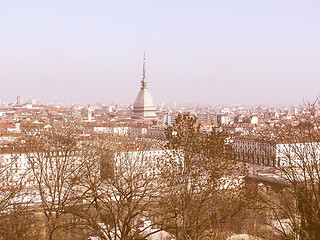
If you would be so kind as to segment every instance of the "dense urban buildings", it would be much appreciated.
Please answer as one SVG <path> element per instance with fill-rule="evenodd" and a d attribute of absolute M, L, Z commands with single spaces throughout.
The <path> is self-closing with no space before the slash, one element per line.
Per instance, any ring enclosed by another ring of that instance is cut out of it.
<path fill-rule="evenodd" d="M 141 88 L 133 104 L 42 104 L 36 99 L 24 101 L 19 95 L 15 102 L 1 103 L 0 112 L 0 239 L 11 239 L 11 231 L 18 231 L 16 221 L 29 221 L 24 231 L 16 235 L 31 239 L 57 239 L 62 236 L 67 239 L 146 239 L 150 240 L 207 239 L 220 235 L 219 239 L 232 239 L 243 232 L 248 233 L 254 238 L 280 239 L 283 235 L 306 234 L 294 230 L 294 225 L 309 221 L 302 208 L 299 213 L 289 214 L 297 202 L 306 208 L 315 203 L 309 197 L 311 187 L 317 187 L 319 183 L 317 172 L 320 166 L 319 105 L 317 101 L 311 106 L 261 106 L 221 105 L 212 106 L 196 105 L 160 104 L 156 106 L 147 86 L 144 56 Z M 307 196 L 301 196 L 299 191 L 292 186 L 306 187 Z M 289 188 L 293 198 L 284 203 L 282 194 L 287 194 Z M 281 216 L 275 220 L 274 211 Z"/>
<path fill-rule="evenodd" d="M 1 43 L 0 66 L 1 91 L 0 96 L 0 240 L 262 240 L 320 240 L 320 94 L 319 41 L 320 1 L 79 1 L 32 1 L 3 1 L 0 9 Z"/>
<path fill-rule="evenodd" d="M 0 111 L 1 200 L 4 204 L 2 214 L 6 220 L 8 211 L 16 211 L 11 206 L 23 206 L 30 216 L 36 211 L 43 211 L 42 220 L 47 223 L 39 227 L 44 235 L 56 232 L 49 227 L 54 218 L 59 227 L 65 224 L 67 219 L 75 216 L 74 208 L 78 212 L 87 209 L 94 193 L 98 194 L 100 203 L 122 211 L 129 205 L 134 207 L 135 201 L 127 202 L 127 191 L 129 187 L 144 204 L 138 206 L 143 215 L 136 212 L 129 213 L 135 215 L 130 226 L 149 239 L 181 239 L 181 232 L 174 233 L 170 222 L 164 217 L 172 215 L 173 206 L 161 205 L 161 211 L 172 209 L 165 214 L 159 211 L 156 217 L 151 215 L 164 197 L 173 201 L 183 189 L 174 192 L 171 185 L 175 181 L 173 177 L 190 178 L 201 185 L 194 185 L 195 189 L 212 184 L 207 176 L 213 170 L 218 178 L 221 192 L 216 192 L 220 197 L 232 191 L 242 195 L 243 187 L 255 183 L 263 194 L 275 194 L 271 188 L 284 189 L 290 186 L 290 179 L 284 177 L 289 169 L 298 176 L 293 179 L 300 179 L 303 171 L 298 168 L 302 166 L 306 168 L 319 166 L 320 151 L 317 125 L 313 123 L 319 116 L 319 105 L 315 104 L 311 112 L 307 106 L 242 106 L 238 105 L 216 106 L 161 104 L 155 106 L 146 86 L 145 68 L 144 64 L 141 90 L 133 104 L 74 104 L 70 105 L 52 104 L 39 104 L 39 101 L 24 101 L 19 96 L 16 102 L 2 104 Z M 91 217 L 95 217 L 97 222 L 86 225 L 86 231 L 77 229 L 80 238 L 86 235 L 100 239 L 117 239 L 115 229 L 125 226 L 103 220 L 106 216 L 96 216 L 97 208 L 90 207 Z M 245 219 L 235 215 L 232 226 L 224 227 L 226 232 L 234 231 L 233 235 L 244 231 L 257 236 L 262 234 L 245 227 L 255 224 L 252 210 Z M 265 210 L 263 227 L 270 226 L 268 233 L 274 239 L 280 238 L 278 222 L 269 218 L 270 212 Z M 181 164 L 187 156 L 196 166 L 188 176 L 185 171 L 179 172 L 172 163 Z M 214 209 L 218 203 L 212 201 L 203 188 L 201 196 L 194 192 L 194 204 L 198 204 L 196 199 L 200 198 Z M 209 169 L 202 164 L 207 163 L 208 159 L 215 162 L 217 169 Z M 65 209 L 64 218 L 57 217 L 58 208 Z M 220 214 L 232 214 L 225 211 L 224 203 L 220 202 L 221 210 Z M 88 220 L 83 214 L 78 220 L 84 224 Z M 238 208 L 239 200 L 232 200 L 233 207 Z M 201 147 L 206 147 L 202 154 L 197 153 Z M 210 218 L 200 218 L 204 222 L 214 220 Z M 124 198 L 117 203 L 117 195 Z M 306 180 L 312 179 L 312 170 Z M 144 203 L 146 198 L 151 199 L 149 204 Z M 224 163 L 223 159 L 230 159 L 230 163 Z M 225 146 L 218 144 L 217 140 L 222 141 Z M 291 227 L 286 225 L 286 231 L 290 231 Z M 230 211 L 241 211 L 229 207 Z M 289 126 L 290 132 L 283 131 Z M 181 188 L 179 183 L 174 189 Z M 60 229 L 59 234 L 67 231 Z M 250 210 L 241 207 L 242 211 Z M 164 222 L 160 225 L 159 218 Z M 199 166 L 198 158 L 202 160 Z M 154 187 L 160 185 L 165 188 Z"/>

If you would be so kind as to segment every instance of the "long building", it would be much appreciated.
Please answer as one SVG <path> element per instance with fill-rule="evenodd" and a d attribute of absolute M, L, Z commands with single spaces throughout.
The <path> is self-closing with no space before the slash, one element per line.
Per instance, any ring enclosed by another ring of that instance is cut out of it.
<path fill-rule="evenodd" d="M 320 142 L 271 142 L 265 141 L 258 139 L 234 139 L 232 143 L 233 148 L 233 152 L 235 160 L 253 163 L 266 166 L 283 167 L 289 166 L 292 167 L 298 167 L 307 164 L 307 165 L 320 164 Z"/>

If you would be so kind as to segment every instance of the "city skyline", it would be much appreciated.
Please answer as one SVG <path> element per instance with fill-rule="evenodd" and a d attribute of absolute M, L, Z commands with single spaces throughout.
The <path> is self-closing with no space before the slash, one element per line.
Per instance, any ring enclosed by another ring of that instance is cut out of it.
<path fill-rule="evenodd" d="M 115 3 L 102 1 L 63 1 L 45 2 L 35 1 L 14 1 L 1 3 L 0 14 L 0 26 L 2 30 L 0 65 L 0 77 L 2 84 L 0 99 L 4 101 L 15 101 L 17 95 L 25 99 L 37 98 L 47 102 L 100 102 L 105 103 L 116 102 L 133 103 L 141 82 L 143 52 L 146 51 L 146 75 L 151 93 L 156 103 L 166 102 L 209 104 L 299 104 L 305 99 L 310 101 L 320 95 L 320 46 L 320 32 L 318 28 L 320 3 L 313 1 L 294 2 L 290 1 L 271 1 L 258 3 L 254 1 L 229 2 L 207 1 L 200 2 L 191 1 L 177 2 L 163 1 L 158 3 L 145 1 L 132 2 L 124 1 Z"/>

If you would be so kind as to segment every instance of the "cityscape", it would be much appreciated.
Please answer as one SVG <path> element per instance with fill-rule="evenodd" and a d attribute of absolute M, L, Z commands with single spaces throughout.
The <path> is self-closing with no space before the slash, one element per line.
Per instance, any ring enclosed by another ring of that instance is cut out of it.
<path fill-rule="evenodd" d="M 30 239 L 57 239 L 61 237 L 73 239 L 185 239 L 184 234 L 190 234 L 191 239 L 209 239 L 213 236 L 217 239 L 279 239 L 283 236 L 294 237 L 295 232 L 289 218 L 274 219 L 272 211 L 282 214 L 289 210 L 268 208 L 270 202 L 261 209 L 268 197 L 280 204 L 279 190 L 290 188 L 302 171 L 308 171 L 305 181 L 313 181 L 318 186 L 315 169 L 319 167 L 320 146 L 318 127 L 320 108 L 319 101 L 298 106 L 266 106 L 216 105 L 218 106 L 163 104 L 155 105 L 147 83 L 145 54 L 144 55 L 140 90 L 132 104 L 74 104 L 70 105 L 56 104 L 43 104 L 37 98 L 25 102 L 19 95 L 15 102 L 3 103 L 0 109 L 1 151 L 1 222 L 1 238 L 8 239 L 25 234 Z M 173 219 L 174 208 L 181 207 L 185 200 L 181 194 L 185 191 L 190 195 L 187 201 L 194 201 L 195 206 L 187 206 L 180 211 L 191 211 L 193 220 L 200 218 L 203 223 L 191 222 L 187 219 Z M 209 204 L 215 209 L 220 206 L 219 214 L 227 214 L 219 219 L 213 219 Z M 172 186 L 168 181 L 178 181 L 180 175 L 191 179 Z M 189 173 L 184 169 L 187 158 L 193 165 Z M 227 227 L 223 219 L 230 214 L 235 214 Z M 210 214 L 206 217 L 197 216 L 195 210 Z M 214 199 L 212 191 L 223 199 L 218 202 Z M 166 194 L 172 188 L 177 190 L 176 195 Z M 252 191 L 259 196 L 247 196 L 247 191 Z M 221 189 L 211 188 L 211 184 L 219 184 Z M 178 197 L 182 203 L 171 206 Z M 171 169 L 179 162 L 182 169 Z M 207 169 L 208 165 L 216 169 L 213 173 Z M 47 223 L 39 226 L 38 218 Z M 209 222 L 216 225 L 217 229 L 211 229 Z M 208 154 L 200 153 L 198 147 Z M 208 179 L 211 173 L 214 181 Z M 249 217 L 240 216 L 245 212 Z M 305 165 L 310 161 L 310 169 Z M 35 219 L 35 213 L 41 214 Z M 182 228 L 179 224 L 188 224 Z M 242 205 L 249 204 L 249 209 Z M 231 213 L 224 208 L 231 208 Z M 222 141 L 219 146 L 216 141 Z"/>
<path fill-rule="evenodd" d="M 111 240 L 313 240 L 320 239 L 320 137 L 319 32 L 318 28 L 320 4 L 314 2 L 302 3 L 272 1 L 258 4 L 252 1 L 234 2 L 229 4 L 217 1 L 197 3 L 192 1 L 153 3 L 147 1 L 114 3 L 110 1 L 60 1 L 43 3 L 33 0 L 29 3 L 7 2 L 0 9 L 0 24 L 3 28 L 3 54 L 0 58 L 0 79 L 3 84 L 0 95 L 0 240 L 56 240 L 60 239 Z"/>

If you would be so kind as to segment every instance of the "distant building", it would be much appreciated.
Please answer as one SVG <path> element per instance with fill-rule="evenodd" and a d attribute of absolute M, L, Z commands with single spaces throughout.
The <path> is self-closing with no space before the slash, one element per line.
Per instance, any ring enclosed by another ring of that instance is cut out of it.
<path fill-rule="evenodd" d="M 200 123 L 217 123 L 218 119 L 217 121 L 217 115 L 213 113 L 207 112 L 203 113 L 197 113 L 197 121 Z"/>
<path fill-rule="evenodd" d="M 217 119 L 216 117 L 217 121 L 217 123 L 226 124 L 227 124 L 231 121 L 230 120 L 229 116 L 225 115 L 217 115 Z"/>
<path fill-rule="evenodd" d="M 34 105 L 38 105 L 39 104 L 39 100 L 34 98 L 31 100 L 31 104 Z"/>
<path fill-rule="evenodd" d="M 233 153 L 236 160 L 240 161 L 253 163 L 266 166 L 284 167 L 289 166 L 294 167 L 303 166 L 306 164 L 319 164 L 320 154 L 320 142 L 304 142 L 302 139 L 301 142 L 270 142 L 257 139 L 234 139 L 232 144 L 233 148 Z"/>
<path fill-rule="evenodd" d="M 169 127 L 172 123 L 172 116 L 168 114 L 164 115 L 163 116 L 163 125 L 169 125 Z"/>
<path fill-rule="evenodd" d="M 87 119 L 88 117 L 88 122 L 91 122 L 92 120 L 92 116 L 93 110 L 90 104 L 88 106 L 88 115 Z"/>
<path fill-rule="evenodd" d="M 270 119 L 275 118 L 275 113 L 273 112 L 264 112 L 263 115 L 264 119 Z"/>
<path fill-rule="evenodd" d="M 233 141 L 233 152 L 235 155 L 235 159 L 239 161 L 254 163 L 256 164 L 268 166 L 277 166 L 276 157 L 276 153 L 277 153 L 275 144 L 264 141 L 257 140 L 251 139 L 236 139 L 234 140 Z"/>
<path fill-rule="evenodd" d="M 16 101 L 16 105 L 22 105 L 23 103 L 23 101 L 21 97 L 19 96 L 18 96 Z"/>
<path fill-rule="evenodd" d="M 156 112 L 156 108 L 153 101 L 152 97 L 148 89 L 147 85 L 145 69 L 145 56 L 144 54 L 143 70 L 143 74 L 141 83 L 141 87 L 140 91 L 137 96 L 134 103 L 133 110 L 131 118 L 134 119 L 152 119 L 157 117 Z"/>
<path fill-rule="evenodd" d="M 251 119 L 251 124 L 258 124 L 259 120 L 260 119 L 256 116 L 253 116 Z"/>

